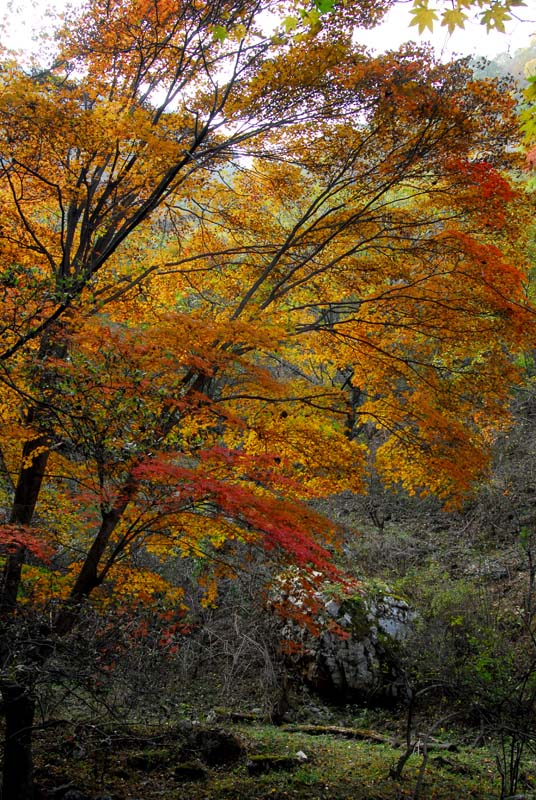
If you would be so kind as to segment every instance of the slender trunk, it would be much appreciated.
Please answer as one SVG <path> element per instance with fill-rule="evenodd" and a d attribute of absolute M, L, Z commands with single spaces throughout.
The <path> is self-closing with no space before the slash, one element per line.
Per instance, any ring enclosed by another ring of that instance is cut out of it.
<path fill-rule="evenodd" d="M 43 480 L 49 455 L 48 444 L 48 439 L 44 434 L 23 444 L 22 463 L 17 483 L 9 523 L 16 525 L 26 526 L 31 523 Z M 6 558 L 3 571 L 0 595 L 0 614 L 4 616 L 12 614 L 16 606 L 18 589 L 20 584 L 22 568 L 25 558 L 25 550 L 24 546 L 17 546 Z"/>
<path fill-rule="evenodd" d="M 32 731 L 35 712 L 35 699 L 30 689 L 20 683 L 4 681 L 0 686 L 4 700 L 5 728 L 2 800 L 34 800 L 33 779 L 32 744 Z"/>
<path fill-rule="evenodd" d="M 25 560 L 26 550 L 24 546 L 18 544 L 6 557 L 3 570 L 0 598 L 0 615 L 4 617 L 11 615 L 15 610 L 18 591 L 21 579 L 22 569 Z"/>
<path fill-rule="evenodd" d="M 41 488 L 49 456 L 49 440 L 47 434 L 42 434 L 24 444 L 22 455 L 22 464 L 16 487 L 10 519 L 10 523 L 25 526 L 31 523 Z"/>
<path fill-rule="evenodd" d="M 35 700 L 30 688 L 22 682 L 2 681 L 0 687 L 3 700 L 3 711 L 5 718 L 4 759 L 1 800 L 34 800 L 32 738 L 35 709 Z M 48 437 L 42 434 L 23 444 L 22 463 L 17 482 L 10 518 L 10 524 L 25 526 L 31 523 L 43 481 L 49 454 Z M 26 550 L 25 546 L 17 546 L 6 556 L 0 589 L 0 617 L 2 625 L 0 651 L 2 666 L 9 657 L 8 628 L 16 608 Z M 28 421 L 33 422 L 33 410 L 29 410 Z"/>

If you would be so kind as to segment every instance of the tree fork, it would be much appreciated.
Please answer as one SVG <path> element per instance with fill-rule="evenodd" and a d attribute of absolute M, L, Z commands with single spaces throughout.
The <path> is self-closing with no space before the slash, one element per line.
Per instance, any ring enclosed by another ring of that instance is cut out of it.
<path fill-rule="evenodd" d="M 54 632 L 60 636 L 66 635 L 72 628 L 76 621 L 81 604 L 101 582 L 98 572 L 99 565 L 113 532 L 120 521 L 126 508 L 138 490 L 138 482 L 131 476 L 125 483 L 123 491 L 120 495 L 115 506 L 108 512 L 103 514 L 101 525 L 83 564 L 68 598 L 56 617 L 54 625 Z"/>

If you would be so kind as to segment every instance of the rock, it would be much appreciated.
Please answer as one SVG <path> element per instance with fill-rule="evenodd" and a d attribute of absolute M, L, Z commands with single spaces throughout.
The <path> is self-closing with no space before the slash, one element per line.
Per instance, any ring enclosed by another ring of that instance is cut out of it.
<path fill-rule="evenodd" d="M 301 763 L 296 758 L 278 755 L 257 755 L 251 757 L 246 766 L 249 775 L 252 776 L 264 774 L 271 771 L 290 771 L 296 768 Z"/>
<path fill-rule="evenodd" d="M 190 733 L 194 727 L 194 725 L 191 720 L 185 719 L 181 719 L 176 725 L 176 729 L 178 733 L 182 734 L 186 733 Z"/>
<path fill-rule="evenodd" d="M 408 605 L 403 599 L 392 596 L 386 594 L 370 601 L 369 606 L 371 614 L 381 632 L 385 634 L 395 641 L 401 641 L 407 637 L 411 629 L 411 622 L 414 616 Z"/>
<path fill-rule="evenodd" d="M 325 609 L 329 615 L 335 618 L 339 615 L 340 608 L 340 604 L 335 602 L 332 598 L 326 604 Z"/>
<path fill-rule="evenodd" d="M 200 761 L 189 761 L 178 764 L 174 771 L 174 776 L 177 781 L 193 781 L 206 779 L 208 774 L 206 767 Z"/>
<path fill-rule="evenodd" d="M 239 738 L 235 735 L 226 731 L 221 728 L 207 728 L 196 730 L 189 738 L 188 745 L 199 758 L 207 764 L 211 766 L 232 763 L 236 762 L 244 753 L 244 748 Z"/>
<path fill-rule="evenodd" d="M 142 752 L 129 755 L 126 762 L 128 767 L 144 772 L 150 772 L 158 768 L 167 767 L 173 760 L 173 756 L 168 749 L 148 749 Z"/>
<path fill-rule="evenodd" d="M 492 581 L 504 580 L 510 576 L 510 571 L 507 565 L 496 559 L 487 558 L 475 563 L 471 563 L 465 568 L 465 575 L 480 577 Z"/>
<path fill-rule="evenodd" d="M 405 693 L 405 685 L 398 664 L 399 645 L 411 631 L 414 615 L 406 602 L 389 591 L 388 587 L 374 587 L 370 590 L 328 600 L 323 607 L 323 615 L 318 621 L 321 627 L 320 633 L 315 635 L 291 622 L 285 626 L 285 637 L 302 646 L 290 661 L 313 690 L 331 700 L 382 705 L 393 703 Z"/>

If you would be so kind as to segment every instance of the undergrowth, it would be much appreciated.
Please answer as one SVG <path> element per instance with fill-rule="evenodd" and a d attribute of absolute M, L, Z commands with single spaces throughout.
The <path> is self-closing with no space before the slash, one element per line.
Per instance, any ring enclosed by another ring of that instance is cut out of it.
<path fill-rule="evenodd" d="M 138 726 L 136 734 L 121 738 L 116 729 L 94 728 L 83 733 L 78 729 L 76 740 L 51 728 L 38 734 L 36 779 L 44 797 L 58 796 L 57 787 L 73 788 L 90 798 L 112 798 L 116 800 L 149 800 L 156 798 L 179 800 L 306 800 L 397 800 L 414 797 L 423 755 L 418 750 L 410 758 L 400 779 L 389 778 L 389 772 L 399 757 L 401 749 L 390 744 L 340 738 L 330 735 L 311 736 L 303 732 L 254 723 L 232 726 L 232 731 L 244 744 L 244 754 L 233 764 L 205 767 L 187 780 L 178 769 L 180 755 L 172 727 L 162 741 L 155 740 L 155 733 Z M 460 800 L 464 798 L 499 798 L 500 782 L 495 765 L 492 748 L 461 745 L 454 752 L 439 749 L 430 753 L 419 800 Z M 252 758 L 269 755 L 277 765 L 277 757 L 286 757 L 281 762 L 296 762 L 290 770 L 268 769 L 261 773 L 251 774 Z M 157 768 L 136 768 L 132 753 L 139 753 L 144 742 L 150 742 L 146 749 Z M 535 783 L 536 763 L 526 762 L 523 773 L 523 791 L 532 792 Z"/>

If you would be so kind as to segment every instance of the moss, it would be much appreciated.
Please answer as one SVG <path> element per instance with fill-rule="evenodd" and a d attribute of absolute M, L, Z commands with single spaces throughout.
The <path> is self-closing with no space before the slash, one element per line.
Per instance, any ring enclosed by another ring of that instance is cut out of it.
<path fill-rule="evenodd" d="M 166 767 L 173 761 L 174 757 L 168 749 L 147 749 L 142 752 L 130 754 L 127 759 L 127 765 L 132 768 L 145 772 L 149 772 L 162 767 Z"/>
<path fill-rule="evenodd" d="M 292 732 L 270 726 L 250 723 L 237 727 L 250 752 L 249 764 L 261 764 L 262 756 L 269 759 L 270 768 L 252 773 L 241 764 L 206 770 L 204 779 L 200 777 L 198 760 L 190 757 L 181 771 L 173 748 L 150 747 L 143 751 L 126 737 L 124 745 L 112 757 L 110 770 L 101 774 L 102 786 L 99 792 L 121 800 L 142 797 L 146 800 L 159 800 L 163 797 L 190 800 L 318 800 L 329 798 L 344 800 L 394 800 L 413 794 L 422 757 L 415 753 L 408 762 L 403 779 L 395 780 L 389 777 L 389 769 L 400 753 L 389 744 L 393 730 L 391 717 L 370 712 L 366 722 L 377 727 L 389 720 L 389 728 L 380 730 L 390 740 L 385 742 L 341 738 L 329 735 L 310 736 L 304 732 Z M 492 800 L 498 796 L 501 786 L 489 749 L 461 748 L 457 754 L 441 752 L 441 758 L 431 755 L 426 769 L 424 799 L 455 800 L 462 798 Z M 53 796 L 64 783 L 87 787 L 95 784 L 95 765 L 92 757 L 76 758 L 65 759 L 58 730 L 47 728 L 36 731 L 36 764 L 39 786 L 44 796 Z M 131 756 L 144 755 L 148 752 L 162 756 L 165 751 L 171 756 L 170 768 L 144 773 L 126 766 Z M 536 775 L 534 761 L 528 758 L 524 764 L 524 775 Z M 304 766 L 292 755 L 302 748 L 309 760 Z M 158 734 L 158 730 L 139 730 L 138 734 L 148 738 Z M 101 740 L 93 741 L 92 754 L 104 746 Z M 446 736 L 458 736 L 460 731 L 445 732 Z"/>
<path fill-rule="evenodd" d="M 341 605 L 340 611 L 341 615 L 347 614 L 350 617 L 352 633 L 358 639 L 363 639 L 369 636 L 371 627 L 373 623 L 367 603 L 362 596 L 353 596 L 355 597 L 346 598 Z"/>
<path fill-rule="evenodd" d="M 174 776 L 177 781 L 187 781 L 206 780 L 208 776 L 208 770 L 198 761 L 193 760 L 191 761 L 187 761 L 177 765 L 174 770 Z"/>

